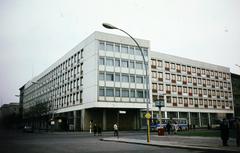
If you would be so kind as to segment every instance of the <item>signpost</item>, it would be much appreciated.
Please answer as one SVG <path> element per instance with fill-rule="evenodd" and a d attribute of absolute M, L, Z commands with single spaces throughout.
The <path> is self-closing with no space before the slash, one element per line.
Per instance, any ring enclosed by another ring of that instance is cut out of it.
<path fill-rule="evenodd" d="M 151 116 L 150 113 L 146 113 L 148 114 L 145 114 L 145 118 L 147 119 L 147 142 L 150 143 L 150 120 Z"/>

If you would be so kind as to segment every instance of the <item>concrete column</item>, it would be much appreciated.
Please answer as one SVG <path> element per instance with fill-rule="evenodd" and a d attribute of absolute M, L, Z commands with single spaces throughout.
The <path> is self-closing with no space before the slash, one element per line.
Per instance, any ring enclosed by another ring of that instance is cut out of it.
<path fill-rule="evenodd" d="M 103 130 L 106 130 L 106 123 L 107 125 L 106 120 L 106 109 L 103 109 L 103 124 L 102 122 L 103 128 L 102 126 Z"/>
<path fill-rule="evenodd" d="M 210 127 L 211 125 L 211 116 L 209 112 L 208 114 L 208 123 Z"/>
<path fill-rule="evenodd" d="M 85 109 L 81 110 L 81 130 L 84 131 L 85 129 L 84 130 L 85 124 Z"/>
<path fill-rule="evenodd" d="M 168 118 L 167 113 L 167 111 L 163 112 L 165 113 L 165 118 Z"/>
<path fill-rule="evenodd" d="M 76 111 L 73 111 L 73 121 L 74 127 L 74 131 L 76 131 L 77 127 L 77 115 Z"/>
<path fill-rule="evenodd" d="M 179 119 L 180 118 L 179 113 L 178 111 L 177 113 L 177 118 Z"/>
<path fill-rule="evenodd" d="M 202 126 L 201 121 L 201 113 L 200 112 L 198 113 L 199 119 L 199 127 L 201 127 Z"/>
<path fill-rule="evenodd" d="M 191 124 L 191 114 L 192 113 L 188 112 L 188 122 L 190 126 Z"/>

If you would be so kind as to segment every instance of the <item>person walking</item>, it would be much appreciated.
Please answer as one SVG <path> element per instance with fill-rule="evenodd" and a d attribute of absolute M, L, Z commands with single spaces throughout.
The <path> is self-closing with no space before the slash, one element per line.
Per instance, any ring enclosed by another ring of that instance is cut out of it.
<path fill-rule="evenodd" d="M 175 135 L 176 134 L 177 134 L 178 129 L 178 125 L 177 122 L 174 122 L 173 126 L 174 130 L 173 129 Z"/>
<path fill-rule="evenodd" d="M 238 148 L 240 145 L 240 123 L 239 118 L 237 118 L 235 123 L 236 137 L 236 142 Z"/>
<path fill-rule="evenodd" d="M 97 133 L 97 125 L 95 123 L 93 127 L 94 135 L 95 137 Z"/>
<path fill-rule="evenodd" d="M 228 142 L 227 142 L 229 138 L 229 126 L 228 121 L 224 118 L 221 124 L 220 123 L 221 137 L 223 146 L 228 146 Z"/>
<path fill-rule="evenodd" d="M 118 127 L 116 123 L 115 123 L 113 127 L 114 129 L 114 136 L 115 136 L 119 137 L 118 132 Z"/>
<path fill-rule="evenodd" d="M 169 121 L 166 126 L 166 127 L 168 134 L 169 135 L 170 135 L 171 129 L 171 125 Z"/>

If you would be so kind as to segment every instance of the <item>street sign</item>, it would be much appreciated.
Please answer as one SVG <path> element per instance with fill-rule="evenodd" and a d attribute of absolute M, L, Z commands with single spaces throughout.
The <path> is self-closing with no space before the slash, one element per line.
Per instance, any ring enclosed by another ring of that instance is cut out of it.
<path fill-rule="evenodd" d="M 151 117 L 150 113 L 146 113 L 148 114 L 145 114 L 145 118 L 150 119 Z"/>
<path fill-rule="evenodd" d="M 164 101 L 162 100 L 157 100 L 159 101 L 155 101 L 155 106 L 158 107 L 164 107 Z"/>

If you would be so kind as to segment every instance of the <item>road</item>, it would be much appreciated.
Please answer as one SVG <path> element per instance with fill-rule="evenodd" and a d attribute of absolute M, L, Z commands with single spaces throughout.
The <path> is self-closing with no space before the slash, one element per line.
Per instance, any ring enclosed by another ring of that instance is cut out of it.
<path fill-rule="evenodd" d="M 103 133 L 103 136 L 94 136 L 86 132 L 70 133 L 27 133 L 8 131 L 0 131 L 0 152 L 3 153 L 97 153 L 95 152 L 104 153 L 177 153 L 206 153 L 202 151 L 182 149 L 159 147 L 141 145 L 124 143 L 110 142 L 100 141 L 99 139 L 103 137 L 108 137 L 112 136 L 113 132 L 107 132 Z M 132 136 L 136 137 L 145 135 L 141 132 L 125 132 L 120 134 L 123 136 Z"/>

